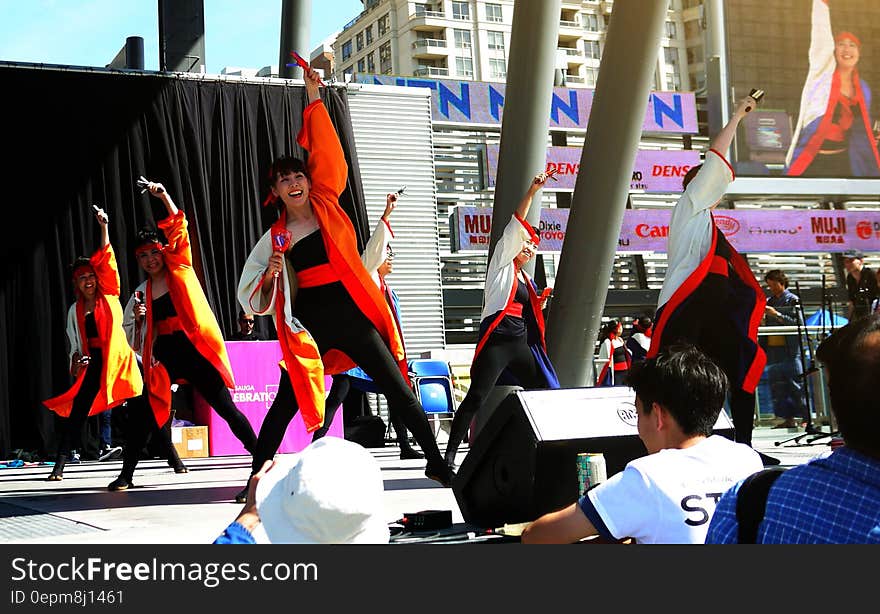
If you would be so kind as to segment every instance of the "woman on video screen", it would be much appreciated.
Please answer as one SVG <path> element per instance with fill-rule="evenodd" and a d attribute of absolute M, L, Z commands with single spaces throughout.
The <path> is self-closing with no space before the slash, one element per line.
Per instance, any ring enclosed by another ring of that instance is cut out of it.
<path fill-rule="evenodd" d="M 835 177 L 880 177 L 880 157 L 869 117 L 871 90 L 860 78 L 857 68 L 861 50 L 861 41 L 851 32 L 839 32 L 835 37 L 832 33 L 829 4 L 830 0 L 813 0 L 811 42 L 809 53 L 809 72 L 803 88 L 798 121 L 786 160 L 786 174 L 792 176 Z"/>

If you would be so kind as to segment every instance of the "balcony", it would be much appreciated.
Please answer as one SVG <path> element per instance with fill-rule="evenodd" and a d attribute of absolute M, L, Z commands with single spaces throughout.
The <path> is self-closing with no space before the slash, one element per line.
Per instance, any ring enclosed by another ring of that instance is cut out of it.
<path fill-rule="evenodd" d="M 559 20 L 560 28 L 558 32 L 558 38 L 560 42 L 571 42 L 579 40 L 582 36 L 584 32 L 583 24 L 577 21 Z"/>
<path fill-rule="evenodd" d="M 419 31 L 424 31 L 433 32 L 445 30 L 446 14 L 442 11 L 435 11 L 421 10 L 417 9 L 415 12 L 409 15 L 409 20 L 414 30 Z"/>
<path fill-rule="evenodd" d="M 417 40 L 412 43 L 413 57 L 420 58 L 443 57 L 448 56 L 447 41 L 442 39 L 432 39 L 425 38 Z"/>
<path fill-rule="evenodd" d="M 424 65 L 419 65 L 413 72 L 414 76 L 435 76 L 439 77 L 444 76 L 449 76 L 449 69 L 445 67 L 428 66 Z"/>
<path fill-rule="evenodd" d="M 557 50 L 564 53 L 571 58 L 571 57 L 578 58 L 584 58 L 584 52 L 578 48 L 561 47 Z"/>

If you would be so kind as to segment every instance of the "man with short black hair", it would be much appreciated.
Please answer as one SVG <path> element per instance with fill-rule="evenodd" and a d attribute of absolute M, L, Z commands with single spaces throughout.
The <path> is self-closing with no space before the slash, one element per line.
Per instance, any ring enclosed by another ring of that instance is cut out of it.
<path fill-rule="evenodd" d="M 255 322 L 254 315 L 250 313 L 246 313 L 241 309 L 238 314 L 238 323 L 239 329 L 230 336 L 229 340 L 234 341 L 253 341 L 264 340 L 263 336 L 255 329 Z"/>
<path fill-rule="evenodd" d="M 762 469 L 761 457 L 748 446 L 711 434 L 725 398 L 727 378 L 719 367 L 694 345 L 671 347 L 652 358 L 633 364 L 628 379 L 635 392 L 639 436 L 650 454 L 628 463 L 622 472 L 591 488 L 575 503 L 559 511 L 544 515 L 526 528 L 522 535 L 522 543 L 571 543 L 594 536 L 614 541 L 630 538 L 639 543 L 703 543 L 716 501 L 736 481 Z"/>
<path fill-rule="evenodd" d="M 765 500 L 763 519 L 757 527 L 755 543 L 880 543 L 880 397 L 877 393 L 877 377 L 880 372 L 880 315 L 876 314 L 850 322 L 821 343 L 816 355 L 826 370 L 831 406 L 845 444 L 824 457 L 784 471 L 772 484 Z M 707 543 L 738 543 L 740 530 L 737 504 L 741 481 L 723 495 L 708 529 Z"/>

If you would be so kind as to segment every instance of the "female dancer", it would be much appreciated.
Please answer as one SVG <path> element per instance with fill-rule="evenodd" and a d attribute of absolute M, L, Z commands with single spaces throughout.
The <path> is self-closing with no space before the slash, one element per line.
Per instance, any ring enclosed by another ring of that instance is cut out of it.
<path fill-rule="evenodd" d="M 123 316 L 119 300 L 120 282 L 114 253 L 109 241 L 108 218 L 104 211 L 96 208 L 96 218 L 101 227 L 102 245 L 90 258 L 78 258 L 71 269 L 76 297 L 68 312 L 67 332 L 70 346 L 70 370 L 75 379 L 74 385 L 66 393 L 43 402 L 49 409 L 67 418 L 58 446 L 54 466 L 48 480 L 60 481 L 75 438 L 79 436 L 86 418 L 107 410 L 141 394 L 143 384 L 134 353 L 126 341 L 122 326 Z"/>
<path fill-rule="evenodd" d="M 385 277 L 393 271 L 393 253 L 390 242 L 394 235 L 390 225 L 389 218 L 396 205 L 399 193 L 389 193 L 386 197 L 386 207 L 362 254 L 362 262 L 382 293 L 391 312 L 402 344 L 403 334 L 400 318 L 399 302 L 396 293 L 386 284 Z M 346 372 L 333 375 L 333 382 L 325 404 L 324 425 L 313 433 L 313 442 L 326 435 L 338 408 L 348 394 L 355 378 L 362 381 L 369 378 L 358 366 Z M 389 410 L 389 419 L 395 432 L 400 450 L 400 460 L 420 460 L 425 457 L 410 445 L 407 430 L 400 416 Z"/>
<path fill-rule="evenodd" d="M 857 66 L 860 57 L 861 41 L 851 32 L 839 32 L 836 37 L 832 34 L 829 0 L 813 0 L 811 43 L 809 53 L 809 72 L 803 88 L 798 121 L 786 161 L 786 174 L 794 176 L 835 177 L 880 177 L 880 155 L 877 148 L 877 137 L 872 131 L 869 113 L 871 102 L 871 92 L 867 84 L 860 79 Z"/>
<path fill-rule="evenodd" d="M 137 259 L 148 278 L 138 287 L 125 308 L 125 330 L 132 347 L 141 354 L 148 402 L 157 426 L 161 428 L 170 419 L 171 399 L 171 384 L 178 379 L 186 380 L 227 423 L 246 449 L 252 454 L 256 444 L 256 435 L 248 420 L 234 404 L 229 389 L 234 387 L 233 375 L 220 329 L 192 267 L 192 256 L 185 216 L 177 207 L 161 183 L 149 182 L 145 184 L 151 195 L 162 201 L 169 216 L 158 223 L 168 240 L 167 245 L 161 243 L 156 232 L 149 229 L 139 231 L 135 251 Z M 140 450 L 151 428 L 129 428 L 131 440 L 125 445 L 123 468 L 119 478 L 109 486 L 111 490 L 121 490 L 130 486 Z"/>
<path fill-rule="evenodd" d="M 538 233 L 525 220 L 534 195 L 549 178 L 547 172 L 536 175 L 497 244 L 487 268 L 483 307 L 478 342 L 471 368 L 471 384 L 465 397 L 454 415 L 445 455 L 446 463 L 453 467 L 457 449 L 470 425 L 471 420 L 503 373 L 513 378 L 511 382 L 527 388 L 559 388 L 558 379 L 546 353 L 542 308 L 550 289 L 539 296 L 534 283 L 522 269 L 536 253 L 540 239 Z"/>
<path fill-rule="evenodd" d="M 614 319 L 603 326 L 599 336 L 600 342 L 599 361 L 605 361 L 597 380 L 597 386 L 621 386 L 626 384 L 625 379 L 631 363 L 631 357 L 630 353 L 621 337 L 623 329 L 622 324 L 619 320 Z"/>
<path fill-rule="evenodd" d="M 273 314 L 284 361 L 278 393 L 261 426 L 252 469 L 252 476 L 277 450 L 289 422 L 299 409 L 308 433 L 321 428 L 324 416 L 324 373 L 336 374 L 358 365 L 381 387 L 392 411 L 400 415 L 428 457 L 425 475 L 449 487 L 453 473 L 444 463 L 424 413 L 408 383 L 402 344 L 384 298 L 360 259 L 353 226 L 337 201 L 347 182 L 347 167 L 339 139 L 319 95 L 317 73 L 310 68 L 304 75 L 308 100 L 298 141 L 309 153 L 307 166 L 297 158 L 283 157 L 275 161 L 270 172 L 271 196 L 280 210 L 280 217 L 254 247 L 244 267 L 238 290 L 240 304 L 256 314 Z M 246 487 L 239 496 L 246 497 Z"/>

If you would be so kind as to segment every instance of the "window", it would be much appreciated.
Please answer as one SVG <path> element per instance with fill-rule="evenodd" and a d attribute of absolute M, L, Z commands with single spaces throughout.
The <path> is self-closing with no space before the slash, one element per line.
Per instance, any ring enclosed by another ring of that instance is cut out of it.
<path fill-rule="evenodd" d="M 490 78 L 506 78 L 506 61 L 502 58 L 490 58 L 489 60 Z"/>
<path fill-rule="evenodd" d="M 671 21 L 666 21 L 665 24 L 666 37 L 670 39 L 675 39 L 677 36 L 677 27 L 675 22 Z"/>
<path fill-rule="evenodd" d="M 426 4 L 422 4 L 417 3 L 414 6 L 416 16 L 425 16 L 426 13 L 431 10 L 430 6 Z"/>
<path fill-rule="evenodd" d="M 704 56 L 702 47 L 697 46 L 693 47 L 687 47 L 687 58 L 688 64 L 696 64 L 704 61 Z"/>
<path fill-rule="evenodd" d="M 458 2 L 454 1 L 452 4 L 453 14 L 453 18 L 459 20 L 470 20 L 469 5 L 467 2 Z"/>
<path fill-rule="evenodd" d="M 343 61 L 347 60 L 351 57 L 352 53 L 352 43 L 350 40 L 343 43 L 342 48 L 342 57 Z"/>
<path fill-rule="evenodd" d="M 679 64 L 679 52 L 677 48 L 664 47 L 664 59 L 667 66 L 673 68 L 677 68 Z"/>
<path fill-rule="evenodd" d="M 364 45 L 364 37 L 363 32 L 356 34 L 356 47 L 357 51 L 361 51 L 363 49 Z"/>
<path fill-rule="evenodd" d="M 360 73 L 364 73 L 366 69 L 366 63 L 365 58 L 362 58 L 358 60 L 357 65 L 357 72 Z"/>
<path fill-rule="evenodd" d="M 392 69 L 391 52 L 391 44 L 389 40 L 379 47 L 379 51 L 380 69 L 383 74 L 390 74 Z"/>
<path fill-rule="evenodd" d="M 344 68 L 343 73 L 345 75 L 349 75 L 349 76 L 353 74 L 353 65 L 352 67 L 351 65 Z"/>
<path fill-rule="evenodd" d="M 504 33 L 499 31 L 487 31 L 488 48 L 491 50 L 499 50 L 503 51 L 505 48 Z"/>
<path fill-rule="evenodd" d="M 472 46 L 471 30 L 454 29 L 454 40 L 456 48 L 465 49 L 470 49 Z"/>
<path fill-rule="evenodd" d="M 593 32 L 599 32 L 598 16 L 594 14 L 583 14 L 583 22 L 585 30 Z"/>
<path fill-rule="evenodd" d="M 373 40 L 373 31 L 372 24 L 365 29 L 366 44 L 368 45 L 372 44 Z"/>
<path fill-rule="evenodd" d="M 486 17 L 487 21 L 492 22 L 503 22 L 502 11 L 502 7 L 500 4 L 488 3 L 484 6 L 486 6 Z"/>
<path fill-rule="evenodd" d="M 601 58 L 601 53 L 600 46 L 598 41 L 590 40 L 584 40 L 584 49 L 586 58 L 591 59 L 597 60 Z"/>
<path fill-rule="evenodd" d="M 381 36 L 385 34 L 390 28 L 390 17 L 387 13 L 379 19 L 377 23 L 378 35 Z"/>
<path fill-rule="evenodd" d="M 369 53 L 366 57 L 367 63 L 367 73 L 375 73 L 376 71 L 374 55 L 373 53 Z"/>
<path fill-rule="evenodd" d="M 587 87 L 595 87 L 598 75 L 598 69 L 591 67 L 585 67 L 584 72 L 584 82 Z"/>
<path fill-rule="evenodd" d="M 702 34 L 702 32 L 699 20 L 693 20 L 685 22 L 685 38 L 688 39 L 700 37 Z"/>
<path fill-rule="evenodd" d="M 468 57 L 456 57 L 456 70 L 458 75 L 461 76 L 471 78 L 474 76 L 473 69 L 473 63 L 472 58 Z"/>
<path fill-rule="evenodd" d="M 666 74 L 666 78 L 665 85 L 667 90 L 677 91 L 681 89 L 681 80 L 677 70 Z"/>

